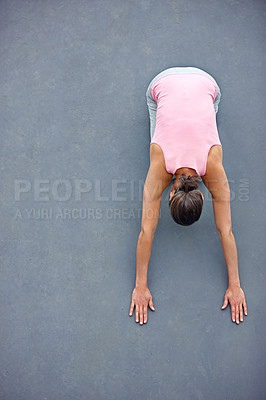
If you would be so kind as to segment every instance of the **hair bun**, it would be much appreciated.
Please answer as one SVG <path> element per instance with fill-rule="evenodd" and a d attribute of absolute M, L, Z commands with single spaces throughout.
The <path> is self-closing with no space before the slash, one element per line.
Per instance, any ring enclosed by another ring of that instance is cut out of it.
<path fill-rule="evenodd" d="M 181 184 L 180 186 L 180 190 L 182 190 L 186 193 L 193 190 L 198 189 L 198 185 L 200 182 L 200 177 L 196 176 L 191 176 L 190 174 L 187 178 L 185 174 L 182 174 L 179 180 Z"/>

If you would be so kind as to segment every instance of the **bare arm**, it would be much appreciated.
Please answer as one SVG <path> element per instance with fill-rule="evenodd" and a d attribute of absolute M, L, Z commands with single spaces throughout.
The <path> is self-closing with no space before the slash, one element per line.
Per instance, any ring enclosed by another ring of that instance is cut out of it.
<path fill-rule="evenodd" d="M 162 190 L 161 184 L 156 179 L 153 172 L 152 167 L 150 167 L 145 183 L 143 191 L 142 222 L 141 220 L 141 231 L 139 235 L 136 253 L 136 280 L 135 287 L 147 288 L 147 274 L 153 239 L 158 223 L 161 202 Z"/>
<path fill-rule="evenodd" d="M 223 308 L 227 306 L 229 300 L 231 305 L 232 317 L 233 322 L 239 323 L 239 312 L 240 314 L 240 320 L 243 321 L 242 303 L 247 316 L 247 308 L 244 294 L 240 286 L 240 282 L 238 268 L 238 260 L 237 249 L 234 236 L 232 232 L 230 201 L 230 189 L 226 174 L 223 167 L 222 162 L 213 164 L 212 173 L 209 173 L 209 178 L 205 178 L 204 182 L 212 196 L 213 209 L 216 227 L 223 249 L 224 257 L 227 265 L 228 275 L 228 289 L 226 293 Z M 211 174 L 214 175 L 210 178 Z"/>
<path fill-rule="evenodd" d="M 221 163 L 216 169 L 216 180 L 214 183 L 210 183 L 209 186 L 211 192 L 215 222 L 217 230 L 223 249 L 225 260 L 227 265 L 229 285 L 236 285 L 240 286 L 240 282 L 238 268 L 238 260 L 237 249 L 234 236 L 232 230 L 231 216 L 230 199 L 230 189 L 226 174 Z"/>
<path fill-rule="evenodd" d="M 140 318 L 140 324 L 143 324 L 143 316 L 145 324 L 147 321 L 147 304 L 154 310 L 151 293 L 148 288 L 147 281 L 148 266 L 150 258 L 153 239 L 158 223 L 159 218 L 162 193 L 171 181 L 172 175 L 167 173 L 160 158 L 160 155 L 156 154 L 156 147 L 153 146 L 153 150 L 151 150 L 151 162 L 144 186 L 143 193 L 142 219 L 141 224 L 141 231 L 139 235 L 136 253 L 136 276 L 135 287 L 133 291 L 131 305 L 129 315 L 131 316 L 136 305 L 135 318 L 138 323 Z"/>
<path fill-rule="evenodd" d="M 215 222 L 218 234 L 222 244 L 225 260 L 227 265 L 229 285 L 235 285 L 240 286 L 240 282 L 238 270 L 238 262 L 237 249 L 234 236 L 232 232 L 230 201 L 230 189 L 226 174 L 223 167 L 222 162 L 215 164 L 215 179 L 205 179 L 204 182 L 212 196 L 212 200 Z"/>
<path fill-rule="evenodd" d="M 145 182 L 143 192 L 143 201 L 142 212 L 141 231 L 139 236 L 136 254 L 136 259 L 137 263 L 136 268 L 136 287 L 140 287 L 144 288 L 147 287 L 147 274 L 153 239 L 158 223 L 159 218 L 162 193 L 170 183 L 173 176 L 166 171 L 164 159 L 161 149 L 156 145 L 152 145 L 150 149 L 150 167 Z"/>

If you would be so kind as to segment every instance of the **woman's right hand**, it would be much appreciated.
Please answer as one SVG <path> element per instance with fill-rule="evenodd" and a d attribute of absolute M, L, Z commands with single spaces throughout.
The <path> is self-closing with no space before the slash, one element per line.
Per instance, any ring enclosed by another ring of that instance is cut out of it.
<path fill-rule="evenodd" d="M 144 323 L 147 323 L 147 312 L 148 304 L 152 311 L 156 311 L 153 305 L 152 296 L 149 289 L 147 288 L 148 287 L 144 288 L 135 287 L 132 294 L 131 307 L 130 306 L 129 316 L 132 316 L 134 308 L 135 307 L 136 307 L 135 312 L 135 318 L 136 322 L 140 322 L 140 325 L 144 324 L 143 323 L 143 317 L 144 319 Z"/>

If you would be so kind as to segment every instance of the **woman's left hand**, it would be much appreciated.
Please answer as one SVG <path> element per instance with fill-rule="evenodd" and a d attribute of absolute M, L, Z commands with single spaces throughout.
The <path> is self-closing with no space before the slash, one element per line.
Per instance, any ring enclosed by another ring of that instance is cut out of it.
<path fill-rule="evenodd" d="M 228 304 L 228 300 L 230 302 L 231 308 L 232 321 L 237 323 L 238 325 L 239 323 L 239 314 L 240 316 L 240 321 L 243 322 L 243 311 L 242 306 L 244 309 L 245 316 L 247 316 L 247 307 L 244 293 L 240 286 L 236 285 L 237 286 L 231 286 L 229 285 L 224 297 L 224 302 L 222 308 L 222 310 L 226 308 Z"/>

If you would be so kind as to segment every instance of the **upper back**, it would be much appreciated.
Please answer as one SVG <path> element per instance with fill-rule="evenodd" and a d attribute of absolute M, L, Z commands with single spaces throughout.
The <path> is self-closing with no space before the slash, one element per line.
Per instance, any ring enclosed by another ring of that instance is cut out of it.
<path fill-rule="evenodd" d="M 168 173 L 174 174 L 177 169 L 181 167 L 189 167 L 195 169 L 200 176 L 205 175 L 207 158 L 210 147 L 215 144 L 221 145 L 216 124 L 216 116 L 214 108 L 214 99 L 217 92 L 217 88 L 214 82 L 209 78 L 204 75 L 197 73 L 180 73 L 167 75 L 160 78 L 152 85 L 151 92 L 157 104 L 156 125 L 153 137 L 151 142 L 159 145 L 164 155 L 166 169 Z"/>

